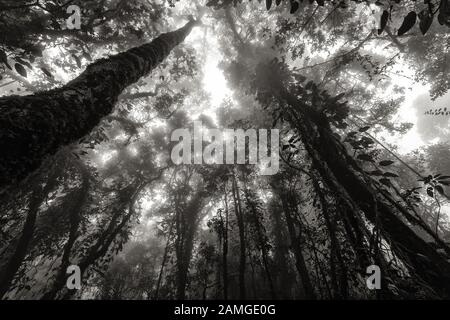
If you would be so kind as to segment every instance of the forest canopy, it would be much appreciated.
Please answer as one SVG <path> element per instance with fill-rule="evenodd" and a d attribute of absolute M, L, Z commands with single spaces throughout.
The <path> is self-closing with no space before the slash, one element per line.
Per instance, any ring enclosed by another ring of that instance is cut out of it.
<path fill-rule="evenodd" d="M 274 1 L 214 0 L 205 1 L 161 0 L 0 0 L 0 299 L 372 299 L 450 299 L 450 0 L 278 0 Z M 181 161 L 188 155 L 201 160 L 203 148 L 213 144 L 245 149 L 236 163 L 224 161 L 226 155 L 209 150 L 211 157 L 223 161 Z M 251 148 L 267 143 L 264 155 L 277 170 L 263 175 L 262 154 Z M 374 288 L 367 285 L 368 267 L 381 271 L 380 283 Z M 80 287 L 68 287 L 68 268 L 80 270 Z M 194 142 L 179 153 L 173 132 Z M 256 135 L 240 140 L 221 135 L 225 130 Z M 199 139 L 194 137 L 197 123 L 202 123 Z M 181 158 L 174 162 L 174 149 Z"/>

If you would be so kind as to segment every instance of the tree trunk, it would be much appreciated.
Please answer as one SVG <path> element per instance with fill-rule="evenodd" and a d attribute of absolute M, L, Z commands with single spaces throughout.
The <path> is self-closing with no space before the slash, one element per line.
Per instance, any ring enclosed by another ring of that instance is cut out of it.
<path fill-rule="evenodd" d="M 260 221 L 257 208 L 255 204 L 252 200 L 249 193 L 245 180 L 244 181 L 244 194 L 247 206 L 248 206 L 252 214 L 251 213 L 253 225 L 255 229 L 257 240 L 258 245 L 261 252 L 261 256 L 263 263 L 263 265 L 267 280 L 268 280 L 271 297 L 272 299 L 276 299 L 275 287 L 274 286 L 269 266 L 268 256 L 268 252 L 265 239 L 265 230 L 262 230 L 263 228 Z"/>
<path fill-rule="evenodd" d="M 348 287 L 347 268 L 343 259 L 342 255 L 339 241 L 336 232 L 336 222 L 331 220 L 330 214 L 327 201 L 323 192 L 316 178 L 312 179 L 313 186 L 315 190 L 318 195 L 321 205 L 321 209 L 330 238 L 330 249 L 331 253 L 330 258 L 330 262 L 332 282 L 334 293 L 336 296 L 332 298 L 344 299 L 348 298 Z M 337 270 L 335 261 L 336 259 L 339 267 L 340 276 L 338 282 L 337 275 L 338 270 Z"/>
<path fill-rule="evenodd" d="M 281 213 L 282 209 L 277 205 L 270 209 L 270 213 L 272 217 L 274 240 L 275 244 L 274 249 L 274 255 L 275 267 L 278 271 L 276 275 L 277 277 L 277 281 L 279 291 L 278 295 L 284 300 L 291 299 L 291 289 L 293 286 L 292 282 L 291 271 L 289 267 L 289 247 L 286 234 L 285 227 L 282 220 Z"/>
<path fill-rule="evenodd" d="M 120 93 L 127 87 L 146 75 L 168 56 L 172 49 L 183 41 L 197 22 L 191 20 L 183 27 L 173 32 L 162 34 L 151 42 L 105 59 L 101 59 L 88 66 L 84 72 L 67 84 L 59 88 L 26 96 L 10 96 L 0 98 L 0 149 L 5 151 L 0 154 L 0 195 L 4 192 L 6 188 L 19 182 L 39 167 L 46 156 L 53 154 L 62 146 L 75 142 L 90 132 L 101 120 L 106 115 L 111 113 Z"/>
<path fill-rule="evenodd" d="M 235 213 L 237 220 L 238 225 L 240 248 L 239 271 L 239 283 L 240 299 L 245 299 L 246 295 L 245 281 L 246 259 L 245 229 L 245 225 L 244 218 L 242 214 L 242 210 L 240 202 L 239 190 L 236 181 L 233 171 L 232 189 L 234 202 Z"/>
<path fill-rule="evenodd" d="M 177 300 L 184 300 L 186 297 L 186 288 L 189 270 L 192 254 L 195 234 L 197 230 L 197 222 L 200 210 L 201 210 L 203 197 L 203 192 L 198 192 L 189 203 L 185 210 L 181 214 L 182 225 L 181 232 L 177 229 L 177 237 L 180 237 L 179 242 L 179 246 L 176 251 L 177 259 Z"/>
<path fill-rule="evenodd" d="M 228 300 L 228 264 L 227 260 L 228 250 L 228 219 L 229 221 L 228 214 L 229 216 L 228 209 L 228 202 L 226 186 L 225 187 L 225 193 L 224 197 L 225 207 L 225 220 L 223 224 L 224 225 L 223 236 L 222 260 L 223 268 L 223 296 L 224 300 Z"/>
<path fill-rule="evenodd" d="M 171 240 L 173 227 L 175 223 L 171 221 L 170 227 L 168 233 L 167 240 L 163 256 L 159 273 L 156 287 L 154 295 L 154 300 L 158 299 L 159 292 L 162 280 L 162 278 L 166 262 L 167 262 L 170 246 L 170 242 Z"/>
<path fill-rule="evenodd" d="M 292 249 L 296 260 L 295 264 L 301 280 L 305 293 L 307 299 L 316 299 L 316 297 L 311 281 L 304 257 L 301 249 L 300 236 L 296 234 L 295 223 L 285 194 L 283 190 L 281 190 L 279 195 L 282 203 L 289 234 L 290 236 Z"/>
<path fill-rule="evenodd" d="M 11 257 L 5 266 L 0 271 L 0 298 L 2 298 L 9 290 L 15 276 L 27 254 L 29 246 L 33 238 L 35 231 L 36 222 L 40 206 L 46 198 L 48 194 L 55 186 L 57 179 L 61 173 L 62 168 L 62 164 L 58 163 L 54 166 L 50 166 L 49 168 L 51 175 L 47 177 L 47 180 L 42 188 L 40 184 L 46 175 L 44 174 L 39 174 L 36 178 L 36 183 L 30 197 L 29 210 L 25 221 L 16 247 Z"/>
<path fill-rule="evenodd" d="M 0 280 L 0 299 L 6 293 L 7 293 L 17 271 L 20 267 L 28 251 L 28 247 L 33 237 L 39 207 L 43 200 L 40 194 L 38 196 L 33 194 L 31 202 L 29 211 L 22 230 L 21 235 L 15 250 L 12 256 L 8 262 L 5 268 L 2 272 Z"/>
<path fill-rule="evenodd" d="M 387 193 L 376 187 L 376 182 L 365 173 L 348 153 L 345 147 L 333 133 L 325 114 L 317 111 L 306 105 L 295 96 L 285 91 L 281 91 L 281 99 L 287 102 L 292 108 L 293 126 L 298 129 L 306 150 L 312 159 L 314 168 L 318 170 L 323 180 L 332 191 L 345 201 L 355 204 L 355 209 L 346 213 L 363 225 L 362 218 L 357 215 L 362 212 L 368 220 L 375 225 L 378 217 L 382 234 L 386 238 L 392 241 L 391 248 L 398 257 L 407 263 L 409 270 L 419 278 L 426 282 L 438 294 L 445 296 L 450 295 L 450 264 L 445 257 L 439 254 L 434 248 L 418 235 L 406 224 L 405 217 L 408 213 L 407 209 L 403 207 Z M 294 113 L 299 111 L 301 118 Z"/>
<path fill-rule="evenodd" d="M 81 213 L 89 195 L 90 179 L 90 175 L 83 163 L 77 161 L 77 168 L 79 168 L 81 176 L 81 184 L 79 189 L 75 191 L 74 198 L 70 199 L 71 203 L 69 216 L 70 222 L 69 236 L 64 248 L 60 266 L 55 278 L 55 280 L 51 288 L 42 298 L 44 300 L 54 300 L 59 291 L 66 284 L 66 273 L 67 269 L 70 264 L 70 260 L 72 249 L 79 235 L 79 225 L 82 217 Z"/>
<path fill-rule="evenodd" d="M 133 215 L 135 215 L 134 205 L 141 192 L 147 185 L 161 177 L 163 171 L 160 171 L 158 176 L 154 177 L 144 181 L 137 181 L 127 186 L 120 191 L 120 199 L 128 199 L 130 200 L 120 204 L 104 232 L 99 237 L 95 244 L 89 249 L 88 254 L 79 261 L 74 262 L 80 267 L 82 277 L 92 265 L 94 265 L 97 260 L 105 255 L 120 232 L 123 231 L 126 226 L 129 222 Z M 75 294 L 76 290 L 69 290 L 63 287 L 57 297 L 62 297 L 62 299 L 70 299 Z M 121 218 L 120 223 L 119 218 Z"/>

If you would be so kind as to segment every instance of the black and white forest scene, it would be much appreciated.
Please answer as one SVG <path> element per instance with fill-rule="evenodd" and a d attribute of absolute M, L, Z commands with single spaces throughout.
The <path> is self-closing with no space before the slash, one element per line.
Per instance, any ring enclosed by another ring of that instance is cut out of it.
<path fill-rule="evenodd" d="M 450 300 L 450 0 L 26 0 L 14 1 L 0 0 L 0 300 L 83 300 L 222 301 L 223 312 L 274 315 L 274 304 L 256 304 L 260 301 L 313 300 Z M 175 314 L 205 317 L 206 311 L 180 304 Z M 228 307 L 226 301 L 240 301 L 240 307 Z"/>

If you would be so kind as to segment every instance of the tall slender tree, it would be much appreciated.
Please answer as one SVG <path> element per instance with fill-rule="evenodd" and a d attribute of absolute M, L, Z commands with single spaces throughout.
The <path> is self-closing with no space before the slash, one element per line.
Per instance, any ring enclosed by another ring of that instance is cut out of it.
<path fill-rule="evenodd" d="M 62 87 L 26 96 L 10 96 L 0 98 L 0 148 L 5 151 L 0 154 L 0 193 L 4 192 L 7 187 L 14 185 L 39 167 L 45 157 L 53 154 L 62 146 L 75 142 L 90 132 L 94 127 L 98 125 L 103 117 L 111 113 L 120 93 L 127 87 L 149 73 L 168 56 L 173 48 L 182 42 L 198 22 L 192 19 L 183 27 L 175 31 L 162 34 L 151 42 L 105 59 L 98 60 L 87 67 L 85 71 L 76 78 Z"/>

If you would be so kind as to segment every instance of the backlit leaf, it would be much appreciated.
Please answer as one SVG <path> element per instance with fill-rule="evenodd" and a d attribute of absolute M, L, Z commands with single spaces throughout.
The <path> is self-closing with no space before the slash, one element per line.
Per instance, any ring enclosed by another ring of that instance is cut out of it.
<path fill-rule="evenodd" d="M 416 23 L 417 15 L 414 11 L 412 11 L 408 13 L 399 29 L 398 30 L 398 36 L 400 36 L 404 34 L 410 30 L 414 25 Z"/>
<path fill-rule="evenodd" d="M 21 76 L 26 77 L 27 77 L 27 73 L 25 69 L 21 64 L 17 63 L 15 65 L 15 69 Z"/>
<path fill-rule="evenodd" d="M 291 7 L 290 12 L 291 14 L 295 13 L 298 9 L 299 7 L 299 3 L 295 1 L 291 1 Z"/>
<path fill-rule="evenodd" d="M 384 30 L 387 24 L 389 16 L 389 12 L 386 10 L 384 10 L 381 17 L 380 24 L 380 28 L 378 30 L 378 35 L 380 35 Z"/>
<path fill-rule="evenodd" d="M 379 164 L 379 165 L 384 166 L 388 166 L 394 163 L 394 161 L 388 160 L 382 160 L 384 161 L 380 161 Z"/>
<path fill-rule="evenodd" d="M 419 15 L 420 23 L 419 21 L 419 26 L 421 31 L 424 36 L 430 27 L 433 21 L 433 16 L 428 13 L 428 11 L 425 12 L 427 13 L 423 13 L 422 15 Z"/>

